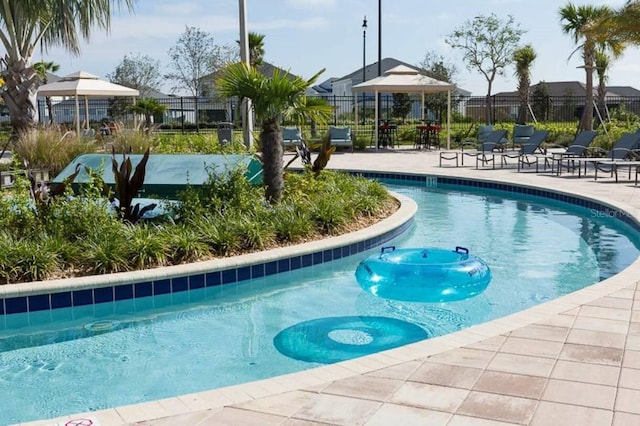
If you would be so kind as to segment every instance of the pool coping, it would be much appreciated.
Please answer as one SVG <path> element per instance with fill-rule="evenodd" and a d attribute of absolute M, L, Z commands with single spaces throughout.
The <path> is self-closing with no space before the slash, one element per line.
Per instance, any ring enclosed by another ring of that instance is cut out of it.
<path fill-rule="evenodd" d="M 416 359 L 423 359 L 431 355 L 458 348 L 523 327 L 573 309 L 596 299 L 630 287 L 637 283 L 640 275 L 640 258 L 624 270 L 612 277 L 575 292 L 498 319 L 456 332 L 356 359 L 262 380 L 150 402 L 119 407 L 83 414 L 101 419 L 108 423 L 111 418 L 115 424 L 161 418 L 185 412 L 185 407 L 192 411 L 218 408 L 286 392 L 313 387 L 332 381 L 356 376 Z M 630 216 L 636 223 L 640 223 L 640 210 L 611 197 L 595 198 L 580 191 L 555 190 L 551 192 L 577 195 L 611 207 Z M 468 179 L 488 181 L 504 184 L 504 181 L 474 177 Z M 30 424 L 49 424 L 55 420 L 27 423 Z M 549 190 L 541 186 L 525 184 L 525 186 Z M 76 418 L 82 414 L 67 416 L 60 419 Z M 440 175 L 431 171 L 423 175 Z M 510 184 L 523 186 L 521 183 L 509 182 Z"/>

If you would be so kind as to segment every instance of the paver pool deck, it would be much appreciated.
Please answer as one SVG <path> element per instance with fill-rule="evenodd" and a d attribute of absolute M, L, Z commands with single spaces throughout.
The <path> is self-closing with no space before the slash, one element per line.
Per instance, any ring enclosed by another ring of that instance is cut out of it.
<path fill-rule="evenodd" d="M 640 425 L 640 260 L 636 260 L 631 266 L 616 276 L 579 291 L 517 313 L 454 333 L 365 357 L 265 380 L 140 404 L 28 423 L 32 425 L 49 425 L 85 417 L 106 425 L 387 425 L 398 423 L 405 425 L 542 425 L 619 426 Z M 477 170 L 473 167 L 438 167 L 439 153 L 402 149 L 335 154 L 328 165 L 333 168 L 356 170 L 391 171 L 474 178 L 536 186 L 593 198 L 620 207 L 640 221 L 640 188 L 624 180 L 618 183 L 608 178 L 563 174 L 559 177 L 527 170 L 519 173 L 514 168 Z"/>

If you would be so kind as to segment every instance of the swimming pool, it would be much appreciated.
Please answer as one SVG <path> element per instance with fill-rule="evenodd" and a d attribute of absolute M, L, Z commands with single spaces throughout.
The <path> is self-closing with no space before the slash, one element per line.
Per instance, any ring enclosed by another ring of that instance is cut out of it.
<path fill-rule="evenodd" d="M 630 264 L 638 255 L 638 242 L 620 234 L 630 231 L 611 217 L 595 215 L 589 210 L 516 195 L 449 188 L 423 188 L 391 185 L 393 189 L 417 200 L 420 206 L 414 227 L 392 243 L 401 246 L 466 246 L 489 262 L 495 277 L 486 292 L 476 298 L 448 304 L 417 304 L 379 299 L 359 289 L 353 274 L 357 263 L 369 253 L 262 279 L 184 293 L 76 308 L 7 316 L 3 337 L 20 332 L 21 337 L 4 338 L 0 362 L 0 387 L 3 397 L 2 423 L 46 417 L 143 401 L 261 378 L 319 365 L 282 356 L 273 346 L 273 336 L 288 327 L 318 318 L 362 316 L 381 316 L 403 320 L 409 317 L 432 337 L 514 312 L 572 291 L 609 276 Z M 98 320 L 114 321 L 115 331 L 108 331 L 109 323 L 94 323 Z M 94 337 L 73 340 L 86 334 Z"/>

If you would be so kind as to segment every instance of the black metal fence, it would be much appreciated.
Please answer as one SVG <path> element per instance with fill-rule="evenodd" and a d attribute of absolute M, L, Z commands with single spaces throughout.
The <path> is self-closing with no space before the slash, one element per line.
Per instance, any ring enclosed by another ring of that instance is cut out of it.
<path fill-rule="evenodd" d="M 585 98 L 578 96 L 537 96 L 533 94 L 528 105 L 522 105 L 517 96 L 493 96 L 489 105 L 486 97 L 452 97 L 452 131 L 461 130 L 477 124 L 486 123 L 490 111 L 493 124 L 514 123 L 521 108 L 525 108 L 529 123 L 545 123 L 575 129 L 584 110 Z M 161 130 L 185 132 L 200 131 L 217 128 L 220 122 L 232 123 L 239 127 L 241 123 L 239 105 L 236 99 L 221 99 L 198 97 L 170 97 L 156 99 L 164 108 L 164 112 L 153 115 L 153 123 Z M 44 99 L 39 99 L 39 111 L 42 122 L 49 122 L 52 114 L 54 123 L 72 125 L 78 112 L 82 122 L 88 116 L 90 123 L 97 125 L 107 121 L 134 121 L 129 108 L 134 100 L 126 98 L 89 98 L 80 100 L 77 107 L 74 99 L 55 102 L 48 108 Z M 425 95 L 424 109 L 421 105 L 422 95 L 397 95 L 385 94 L 380 96 L 378 108 L 380 120 L 409 124 L 424 121 L 445 123 L 447 119 L 447 94 Z M 333 117 L 329 124 L 344 125 L 364 124 L 370 126 L 374 123 L 375 101 L 372 94 L 355 96 L 321 96 L 333 109 Z M 606 105 L 593 104 L 595 123 L 606 120 L 611 116 L 621 116 L 640 115 L 640 97 L 607 98 Z"/>

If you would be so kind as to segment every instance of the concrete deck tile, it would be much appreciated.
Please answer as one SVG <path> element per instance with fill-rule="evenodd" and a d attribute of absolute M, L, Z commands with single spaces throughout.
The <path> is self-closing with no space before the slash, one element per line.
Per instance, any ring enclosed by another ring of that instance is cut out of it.
<path fill-rule="evenodd" d="M 505 372 L 508 373 L 520 374 L 544 377 L 549 377 L 555 362 L 555 359 L 545 358 L 540 358 L 514 354 L 497 353 L 487 368 L 488 370 Z"/>
<path fill-rule="evenodd" d="M 499 349 L 499 353 L 508 353 L 542 357 L 556 359 L 562 348 L 563 343 L 544 340 L 540 340 L 516 337 L 509 337 Z"/>
<path fill-rule="evenodd" d="M 596 306 L 601 307 L 622 309 L 626 310 L 630 310 L 632 306 L 632 300 L 628 299 L 624 299 L 613 297 L 606 297 L 600 298 L 594 301 L 587 304 L 589 306 Z"/>
<path fill-rule="evenodd" d="M 218 409 L 213 409 L 197 411 L 193 411 L 177 415 L 127 424 L 130 426 L 163 426 L 186 425 L 201 425 L 212 424 L 207 420 L 223 408 L 216 408 Z M 112 424 L 110 423 L 105 423 L 104 426 Z"/>
<path fill-rule="evenodd" d="M 116 410 L 123 421 L 129 423 L 141 421 L 148 419 L 159 418 L 170 416 L 172 413 L 164 409 L 164 407 L 157 401 L 143 403 L 117 407 Z"/>
<path fill-rule="evenodd" d="M 274 415 L 288 417 L 293 415 L 305 404 L 312 398 L 313 393 L 301 391 L 293 391 L 282 394 L 270 396 L 239 404 L 234 405 L 234 407 L 245 410 L 261 412 Z"/>
<path fill-rule="evenodd" d="M 594 363 L 618 366 L 621 365 L 623 351 L 620 349 L 586 345 L 571 344 L 567 343 L 564 346 L 560 354 L 560 359 L 573 361 Z"/>
<path fill-rule="evenodd" d="M 625 321 L 625 322 L 630 320 L 630 311 L 627 309 L 604 307 L 586 305 L 582 307 L 578 316 L 581 317 L 588 317 L 608 319 L 612 320 Z"/>
<path fill-rule="evenodd" d="M 620 373 L 621 367 L 588 363 L 577 362 L 562 360 L 558 360 L 551 374 L 551 378 L 556 379 L 566 380 L 610 386 L 616 386 Z"/>
<path fill-rule="evenodd" d="M 631 389 L 619 388 L 616 398 L 615 405 L 615 410 L 635 414 L 640 414 L 640 404 L 637 402 L 640 401 L 640 390 Z"/>
<path fill-rule="evenodd" d="M 314 394 L 292 417 L 297 419 L 349 426 L 362 424 L 377 411 L 382 404 L 379 402 L 326 394 Z"/>
<path fill-rule="evenodd" d="M 515 330 L 509 334 L 510 336 L 515 337 L 527 338 L 532 339 L 547 340 L 555 342 L 564 342 L 569 332 L 569 327 L 562 327 L 534 324 Z"/>
<path fill-rule="evenodd" d="M 573 405 L 545 401 L 541 401 L 536 411 L 530 424 L 532 426 L 557 426 L 564 425 L 597 426 L 610 425 L 612 420 L 613 415 L 612 411 Z"/>
<path fill-rule="evenodd" d="M 499 421 L 525 424 L 529 422 L 534 413 L 537 404 L 536 400 L 482 392 L 472 391 L 464 401 L 456 413 L 475 417 L 479 417 Z"/>
<path fill-rule="evenodd" d="M 640 390 L 640 369 L 622 368 L 621 370 L 619 383 L 618 386 L 620 387 L 638 390 Z"/>
<path fill-rule="evenodd" d="M 500 426 L 517 425 L 517 423 L 510 423 L 492 420 L 475 417 L 464 416 L 455 414 L 447 426 Z"/>
<path fill-rule="evenodd" d="M 626 340 L 625 349 L 631 350 L 640 351 L 640 335 L 628 335 Z"/>
<path fill-rule="evenodd" d="M 426 425 L 433 426 L 447 425 L 452 416 L 450 413 L 447 413 L 414 407 L 386 403 L 365 422 L 365 426 L 385 426 L 400 423 L 404 426 L 422 426 Z"/>
<path fill-rule="evenodd" d="M 612 426 L 640 426 L 640 415 L 632 414 L 621 412 L 615 412 L 614 415 Z"/>
<path fill-rule="evenodd" d="M 205 425 L 228 426 L 236 426 L 240 425 L 245 426 L 272 426 L 280 425 L 287 419 L 284 417 L 276 416 L 269 414 L 243 410 L 241 409 L 230 407 L 224 407 L 224 408 L 214 413 L 198 424 Z"/>
<path fill-rule="evenodd" d="M 503 335 L 498 335 L 493 337 L 485 339 L 473 344 L 466 346 L 466 348 L 483 350 L 488 351 L 497 351 L 501 347 L 505 340 L 506 340 L 507 336 Z"/>
<path fill-rule="evenodd" d="M 388 367 L 370 372 L 365 374 L 367 375 L 379 377 L 383 377 L 401 380 L 405 380 L 415 372 L 419 368 L 422 363 L 418 361 L 409 361 L 394 366 Z"/>
<path fill-rule="evenodd" d="M 431 409 L 453 413 L 467 396 L 470 391 L 463 389 L 446 387 L 420 383 L 414 382 L 406 382 L 392 395 L 388 402 L 404 405 Z"/>
<path fill-rule="evenodd" d="M 578 316 L 573 324 L 573 328 L 583 329 L 595 331 L 610 332 L 624 334 L 628 332 L 629 323 L 625 321 L 614 320 L 581 316 Z"/>
<path fill-rule="evenodd" d="M 539 399 L 548 381 L 546 378 L 509 373 L 490 371 L 485 371 L 475 384 L 472 390 L 533 399 Z"/>
<path fill-rule="evenodd" d="M 465 348 L 459 348 L 459 349 L 447 351 L 430 357 L 429 359 L 436 362 L 447 364 L 465 366 L 475 368 L 485 368 L 491 360 L 494 354 L 492 351 L 488 351 Z"/>
<path fill-rule="evenodd" d="M 614 405 L 616 393 L 616 387 L 554 379 L 550 379 L 548 384 L 542 395 L 541 399 L 546 401 L 570 404 L 603 409 L 612 410 Z"/>
<path fill-rule="evenodd" d="M 632 322 L 631 324 L 630 322 L 629 328 L 628 335 L 633 336 L 640 336 L 640 322 Z"/>
<path fill-rule="evenodd" d="M 624 367 L 631 368 L 640 369 L 640 351 L 625 350 L 623 356 L 623 361 L 622 366 Z"/>
<path fill-rule="evenodd" d="M 471 389 L 482 373 L 483 369 L 479 369 L 431 362 L 427 361 L 420 366 L 408 379 L 415 382 L 467 389 Z"/>
<path fill-rule="evenodd" d="M 568 343 L 595 346 L 607 347 L 621 349 L 625 347 L 626 334 L 607 332 L 578 329 L 572 329 L 567 338 L 566 342 Z"/>
<path fill-rule="evenodd" d="M 336 381 L 332 383 L 323 390 L 323 393 L 346 396 L 356 398 L 379 401 L 385 401 L 405 382 L 401 380 L 372 376 L 363 375 Z"/>

